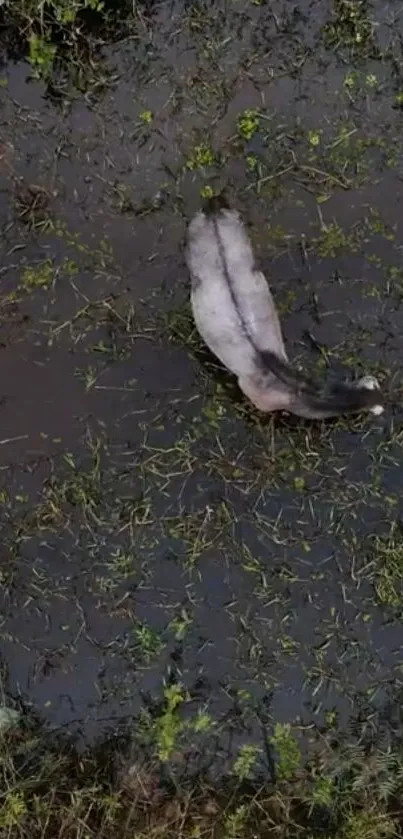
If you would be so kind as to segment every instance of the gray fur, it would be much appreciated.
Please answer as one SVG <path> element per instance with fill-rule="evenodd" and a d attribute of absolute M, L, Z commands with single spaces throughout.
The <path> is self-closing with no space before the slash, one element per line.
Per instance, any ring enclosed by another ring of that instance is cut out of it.
<path fill-rule="evenodd" d="M 237 376 L 240 388 L 255 406 L 263 411 L 286 410 L 308 418 L 321 418 L 365 409 L 380 413 L 380 392 L 365 381 L 354 386 L 342 383 L 322 390 L 306 377 L 294 372 L 288 362 L 277 311 L 264 275 L 256 269 L 252 248 L 238 213 L 214 202 L 210 212 L 199 212 L 190 223 L 187 237 L 186 258 L 191 278 L 191 304 L 197 329 L 207 345 L 225 367 Z"/>

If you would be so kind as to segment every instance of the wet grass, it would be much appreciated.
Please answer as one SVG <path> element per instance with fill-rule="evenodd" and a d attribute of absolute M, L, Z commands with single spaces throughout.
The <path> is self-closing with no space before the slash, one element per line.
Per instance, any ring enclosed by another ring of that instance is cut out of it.
<path fill-rule="evenodd" d="M 29 63 L 31 77 L 44 83 L 47 96 L 59 104 L 69 98 L 73 98 L 79 93 L 89 93 L 95 97 L 119 82 L 119 73 L 105 61 L 104 50 L 111 44 L 132 39 L 140 44 L 144 41 L 144 27 L 156 4 L 147 1 L 132 3 L 121 0 L 56 0 L 5 0 L 0 7 L 0 46 L 4 55 L 13 60 L 24 57 Z M 145 124 L 149 124 L 151 112 L 146 108 L 141 117 Z M 139 68 L 143 69 L 143 59 L 139 58 Z"/>
<path fill-rule="evenodd" d="M 399 522 L 393 522 L 389 533 L 384 536 L 375 536 L 373 543 L 373 552 L 377 576 L 376 587 L 376 593 L 381 603 L 397 607 L 402 606 L 403 556 L 403 545 L 401 529 Z"/>
<path fill-rule="evenodd" d="M 370 57 L 379 57 L 374 37 L 375 25 L 371 17 L 372 6 L 365 0 L 335 0 L 331 17 L 324 27 L 324 36 L 327 46 L 336 50 L 348 50 L 351 56 L 356 59 L 364 60 Z"/>
<path fill-rule="evenodd" d="M 132 741 L 119 736 L 90 752 L 78 753 L 71 744 L 49 733 L 36 722 L 2 706 L 1 770 L 2 800 L 0 823 L 4 836 L 13 837 L 124 837 L 222 837 L 237 839 L 256 836 L 313 837 L 328 836 L 349 839 L 376 839 L 401 835 L 402 755 L 400 745 L 376 748 L 370 739 L 338 744 L 320 733 L 310 732 L 312 759 L 303 765 L 299 744 L 301 733 L 284 724 L 277 723 L 271 735 L 267 731 L 267 755 L 252 745 L 241 746 L 225 779 L 218 784 L 209 779 L 208 772 L 197 772 L 182 741 L 193 730 L 192 737 L 207 738 L 215 723 L 203 711 L 184 723 L 180 709 L 190 699 L 178 684 L 165 688 L 162 706 L 135 724 L 137 735 Z M 268 758 L 272 771 L 264 767 Z M 173 750 L 177 761 L 171 761 Z"/>

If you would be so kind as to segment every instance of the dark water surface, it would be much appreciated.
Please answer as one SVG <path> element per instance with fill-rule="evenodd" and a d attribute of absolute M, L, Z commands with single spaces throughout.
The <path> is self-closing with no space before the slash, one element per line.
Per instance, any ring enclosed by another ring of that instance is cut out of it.
<path fill-rule="evenodd" d="M 156 4 L 139 14 L 134 36 L 103 50 L 103 66 L 112 81 L 102 92 L 72 93 L 60 104 L 46 97 L 45 83 L 31 79 L 27 62 L 9 63 L 1 71 L 0 245 L 0 344 L 1 652 L 7 688 L 57 727 L 64 725 L 90 739 L 138 713 L 161 697 L 164 679 L 187 688 L 189 713 L 202 709 L 219 725 L 221 754 L 250 738 L 260 743 L 262 722 L 284 721 L 307 727 L 338 720 L 342 728 L 358 713 L 375 720 L 401 705 L 403 588 L 401 380 L 403 267 L 402 184 L 403 9 L 399 2 L 367 4 L 360 30 L 345 23 L 337 2 L 229 2 Z M 388 402 L 385 414 L 310 425 L 286 417 L 264 418 L 252 412 L 200 348 L 187 308 L 188 288 L 182 248 L 186 220 L 199 205 L 202 189 L 226 186 L 246 215 L 254 243 L 280 309 L 291 358 L 349 375 L 373 371 L 381 380 Z M 258 123 L 250 133 L 246 109 L 259 109 Z"/>

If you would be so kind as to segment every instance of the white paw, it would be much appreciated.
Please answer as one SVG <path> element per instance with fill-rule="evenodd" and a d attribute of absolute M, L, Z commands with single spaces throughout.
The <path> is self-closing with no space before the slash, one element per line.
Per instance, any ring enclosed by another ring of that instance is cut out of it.
<path fill-rule="evenodd" d="M 377 380 L 374 376 L 369 375 L 362 377 L 358 382 L 359 387 L 364 387 L 370 390 L 380 389 L 379 384 Z"/>
<path fill-rule="evenodd" d="M 370 390 L 380 390 L 380 386 L 376 378 L 370 375 L 368 375 L 361 378 L 358 383 L 359 387 L 364 387 Z M 373 415 L 378 416 L 382 414 L 384 410 L 383 405 L 375 405 L 369 409 Z"/>

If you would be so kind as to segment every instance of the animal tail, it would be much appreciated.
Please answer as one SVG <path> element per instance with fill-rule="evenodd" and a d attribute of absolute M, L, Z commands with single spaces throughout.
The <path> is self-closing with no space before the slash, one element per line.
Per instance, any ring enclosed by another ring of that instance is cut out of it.
<path fill-rule="evenodd" d="M 376 381 L 371 377 L 364 377 L 356 386 L 341 382 L 326 385 L 322 387 L 307 377 L 297 373 L 285 362 L 269 351 L 260 352 L 260 361 L 263 369 L 275 375 L 282 383 L 290 393 L 290 407 L 295 413 L 308 418 L 323 418 L 340 415 L 346 413 L 353 413 L 365 410 L 371 410 L 376 414 L 382 413 L 382 397 Z"/>

